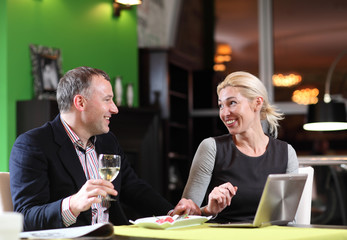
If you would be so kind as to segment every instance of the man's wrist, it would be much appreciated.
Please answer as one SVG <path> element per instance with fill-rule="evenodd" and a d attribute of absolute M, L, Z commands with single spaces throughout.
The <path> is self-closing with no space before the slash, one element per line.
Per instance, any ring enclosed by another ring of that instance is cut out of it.
<path fill-rule="evenodd" d="M 63 224 L 67 227 L 75 223 L 77 219 L 77 218 L 72 212 L 70 208 L 70 204 L 71 196 L 64 199 L 63 199 L 61 208 L 61 212 Z"/>

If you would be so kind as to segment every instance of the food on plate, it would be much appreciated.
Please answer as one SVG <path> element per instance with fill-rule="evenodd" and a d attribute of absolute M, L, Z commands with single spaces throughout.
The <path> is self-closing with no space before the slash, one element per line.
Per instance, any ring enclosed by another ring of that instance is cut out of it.
<path fill-rule="evenodd" d="M 168 216 L 168 217 L 158 219 L 158 220 L 155 221 L 160 224 L 166 222 L 170 222 L 170 223 L 174 222 L 174 219 L 172 217 Z"/>
<path fill-rule="evenodd" d="M 157 219 L 156 222 L 157 223 L 161 224 L 167 222 L 173 223 L 176 220 L 184 219 L 188 219 L 189 217 L 186 215 L 180 216 L 176 215 L 172 217 L 171 216 L 167 216 L 162 218 Z"/>

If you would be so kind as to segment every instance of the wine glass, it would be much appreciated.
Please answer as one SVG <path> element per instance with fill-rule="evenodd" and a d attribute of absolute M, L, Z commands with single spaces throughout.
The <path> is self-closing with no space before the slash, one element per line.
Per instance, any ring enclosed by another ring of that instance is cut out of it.
<path fill-rule="evenodd" d="M 112 182 L 117 176 L 119 174 L 121 163 L 121 157 L 120 155 L 108 154 L 100 154 L 98 159 L 99 165 L 99 172 L 102 179 Z M 112 201 L 116 201 L 116 199 L 112 198 L 108 195 L 107 195 L 105 199 L 105 200 Z"/>

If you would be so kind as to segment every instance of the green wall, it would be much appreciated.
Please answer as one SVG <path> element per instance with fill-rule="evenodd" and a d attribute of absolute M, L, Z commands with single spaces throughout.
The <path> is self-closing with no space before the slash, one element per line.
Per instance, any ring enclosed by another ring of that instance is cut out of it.
<path fill-rule="evenodd" d="M 7 84 L 7 63 L 6 58 L 7 54 L 6 41 L 7 43 L 6 32 L 6 28 L 7 24 L 6 17 L 6 1 L 0 1 L 0 171 L 8 170 L 8 162 L 6 157 L 8 156 L 7 151 L 8 153 L 8 140 L 7 136 L 8 134 L 7 123 L 8 125 L 7 116 L 8 109 L 7 106 L 8 99 Z"/>
<path fill-rule="evenodd" d="M 123 84 L 131 83 L 134 85 L 135 97 L 134 101 L 136 107 L 138 103 L 138 75 L 137 22 L 136 7 L 129 10 L 122 11 L 120 18 L 113 17 L 112 0 L 61 0 L 57 1 L 45 0 L 6 0 L 0 6 L 1 21 L 0 30 L 1 35 L 0 40 L 0 68 L 1 72 L 0 125 L 0 171 L 7 171 L 9 155 L 16 136 L 16 100 L 26 100 L 34 98 L 33 79 L 31 72 L 31 66 L 29 44 L 38 44 L 43 46 L 60 48 L 62 53 L 62 67 L 64 72 L 78 66 L 90 66 L 105 70 L 113 80 L 118 75 L 123 76 Z"/>

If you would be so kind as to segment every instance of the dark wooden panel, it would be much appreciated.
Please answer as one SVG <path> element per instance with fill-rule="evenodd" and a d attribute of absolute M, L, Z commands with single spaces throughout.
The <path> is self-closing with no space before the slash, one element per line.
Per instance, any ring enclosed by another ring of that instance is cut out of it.
<path fill-rule="evenodd" d="M 59 113 L 58 109 L 57 102 L 53 100 L 29 100 L 25 101 L 17 101 L 17 136 L 31 129 L 38 127 L 42 125 L 46 122 L 54 119 L 54 117 Z"/>
<path fill-rule="evenodd" d="M 113 116 L 110 125 L 110 129 L 117 137 L 123 149 L 126 153 L 129 160 L 138 174 L 140 176 L 152 185 L 157 190 L 161 193 L 163 188 L 162 185 L 163 181 L 162 170 L 162 155 L 163 157 L 162 148 L 162 131 L 160 114 L 158 110 L 150 108 L 145 109 L 143 108 L 119 108 L 119 114 Z"/>

